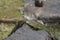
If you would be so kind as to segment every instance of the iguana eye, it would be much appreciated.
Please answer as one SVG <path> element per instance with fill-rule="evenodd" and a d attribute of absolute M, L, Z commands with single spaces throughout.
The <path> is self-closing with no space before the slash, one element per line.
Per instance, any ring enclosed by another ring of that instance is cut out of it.
<path fill-rule="evenodd" d="M 37 0 L 35 0 L 35 6 L 38 7 L 43 7 L 43 1 Z"/>

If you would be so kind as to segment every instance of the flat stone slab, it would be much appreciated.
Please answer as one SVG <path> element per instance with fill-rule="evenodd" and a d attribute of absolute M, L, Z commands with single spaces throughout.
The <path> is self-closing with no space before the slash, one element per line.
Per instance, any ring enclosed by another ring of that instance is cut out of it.
<path fill-rule="evenodd" d="M 50 36 L 46 31 L 42 30 L 36 31 L 31 29 L 31 28 L 27 26 L 25 27 L 26 26 L 19 28 L 17 31 L 7 38 L 4 40 L 51 40 Z"/>

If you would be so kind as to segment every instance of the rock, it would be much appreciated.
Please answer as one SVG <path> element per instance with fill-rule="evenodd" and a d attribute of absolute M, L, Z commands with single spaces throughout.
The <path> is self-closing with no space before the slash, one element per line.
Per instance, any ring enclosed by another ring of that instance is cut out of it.
<path fill-rule="evenodd" d="M 60 2 L 59 0 L 58 1 L 56 0 L 47 0 L 43 3 L 43 7 L 37 7 L 35 6 L 35 2 L 32 0 L 28 1 L 26 4 L 25 2 L 24 10 L 22 11 L 24 11 L 23 15 L 26 19 L 31 20 L 38 20 L 36 21 L 40 20 L 41 22 L 41 20 L 46 23 L 58 21 L 56 22 L 60 22 L 59 19 L 60 21 L 60 4 L 59 6 Z"/>
<path fill-rule="evenodd" d="M 29 27 L 28 26 L 24 26 L 20 28 L 17 30 L 17 31 L 7 38 L 4 40 L 51 40 L 51 37 L 50 36 L 46 31 L 42 30 L 37 31 L 33 30 Z"/>

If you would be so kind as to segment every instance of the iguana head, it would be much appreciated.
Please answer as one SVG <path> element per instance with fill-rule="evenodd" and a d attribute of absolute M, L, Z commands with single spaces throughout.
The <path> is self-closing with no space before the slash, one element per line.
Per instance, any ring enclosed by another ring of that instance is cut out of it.
<path fill-rule="evenodd" d="M 38 7 L 43 7 L 44 3 L 44 1 L 47 1 L 45 0 L 35 0 L 35 6 Z"/>

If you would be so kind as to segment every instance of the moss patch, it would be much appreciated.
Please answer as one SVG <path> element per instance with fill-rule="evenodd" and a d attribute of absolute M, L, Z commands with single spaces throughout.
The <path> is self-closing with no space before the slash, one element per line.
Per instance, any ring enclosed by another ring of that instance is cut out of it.
<path fill-rule="evenodd" d="M 22 20 L 24 19 L 22 15 L 21 14 L 21 13 L 19 9 L 20 5 L 21 7 L 23 3 L 23 0 L 0 0 L 0 19 L 1 19 L 5 17 L 12 18 L 16 18 Z M 9 24 L 1 23 L 0 26 L 0 40 L 1 40 L 8 36 L 8 35 L 12 30 L 15 26 L 14 24 Z"/>
<path fill-rule="evenodd" d="M 0 19 L 6 16 L 7 17 L 11 18 L 15 18 L 22 19 L 22 16 L 19 9 L 18 9 L 23 3 L 22 2 L 24 1 L 20 0 L 0 0 Z"/>

